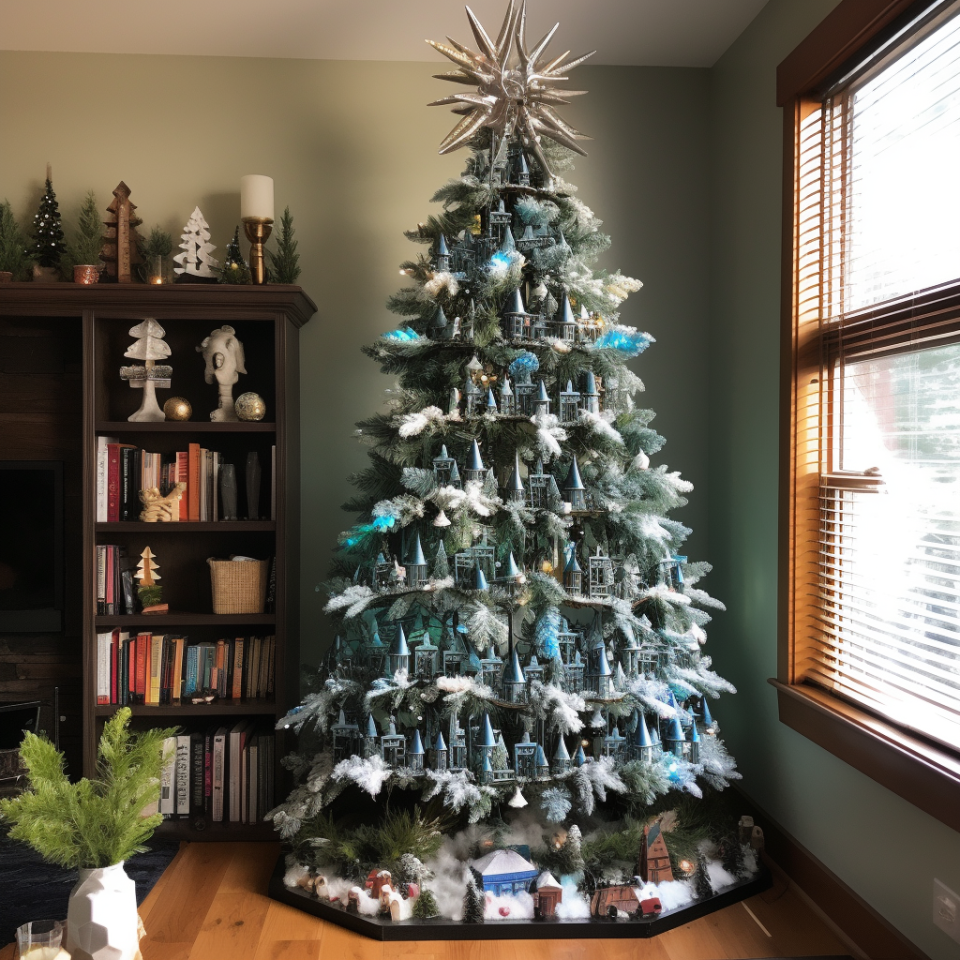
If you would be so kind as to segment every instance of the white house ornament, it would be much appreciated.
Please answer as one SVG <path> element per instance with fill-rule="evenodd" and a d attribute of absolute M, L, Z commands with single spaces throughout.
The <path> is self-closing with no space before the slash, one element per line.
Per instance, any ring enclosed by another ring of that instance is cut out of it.
<path fill-rule="evenodd" d="M 178 274 L 180 282 L 218 282 L 218 277 L 215 271 L 219 266 L 219 261 L 210 255 L 216 246 L 209 242 L 211 236 L 209 226 L 205 220 L 199 207 L 195 207 L 182 233 L 180 247 L 183 252 L 172 258 L 180 265 L 174 268 L 174 272 Z"/>
<path fill-rule="evenodd" d="M 155 393 L 156 387 L 169 389 L 173 368 L 168 365 L 157 365 L 156 361 L 170 356 L 170 348 L 162 338 L 165 334 L 164 328 L 154 319 L 148 318 L 129 330 L 129 335 L 137 340 L 124 352 L 126 357 L 144 361 L 142 365 L 137 365 L 121 367 L 120 374 L 122 379 L 127 380 L 132 388 L 142 389 L 143 396 L 140 408 L 127 419 L 132 422 L 159 422 L 165 419 L 164 411 L 159 407 Z"/>
<path fill-rule="evenodd" d="M 243 345 L 235 335 L 234 327 L 226 325 L 213 331 L 196 349 L 203 356 L 205 363 L 204 379 L 206 383 L 211 384 L 216 381 L 218 385 L 219 395 L 218 407 L 210 413 L 210 420 L 216 422 L 236 422 L 238 418 L 233 397 L 233 385 L 238 382 L 239 374 L 246 374 Z"/>
<path fill-rule="evenodd" d="M 582 95 L 587 91 L 567 90 L 557 84 L 567 80 L 566 74 L 593 55 L 593 51 L 568 62 L 569 51 L 553 59 L 545 57 L 545 50 L 559 26 L 555 25 L 532 49 L 528 49 L 526 39 L 526 3 L 510 1 L 497 41 L 493 42 L 468 6 L 466 11 L 479 52 L 448 38 L 450 45 L 429 40 L 425 41 L 457 65 L 458 71 L 435 76 L 443 80 L 477 87 L 477 93 L 459 93 L 434 101 L 428 105 L 450 105 L 462 118 L 442 142 L 438 153 L 442 155 L 466 145 L 481 128 L 488 127 L 500 140 L 496 163 L 501 160 L 509 139 L 516 132 L 524 147 L 532 152 L 543 173 L 546 188 L 551 189 L 553 172 L 541 146 L 542 134 L 582 156 L 586 153 L 577 141 L 591 139 L 566 123 L 553 107 L 569 103 L 568 97 Z"/>

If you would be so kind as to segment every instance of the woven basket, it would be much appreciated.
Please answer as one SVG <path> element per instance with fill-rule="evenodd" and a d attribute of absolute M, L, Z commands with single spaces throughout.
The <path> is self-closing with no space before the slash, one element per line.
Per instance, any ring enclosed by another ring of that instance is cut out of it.
<path fill-rule="evenodd" d="M 250 614 L 263 612 L 267 587 L 269 561 L 241 561 L 219 560 L 209 558 L 208 562 L 211 572 L 213 611 L 216 614 Z"/>

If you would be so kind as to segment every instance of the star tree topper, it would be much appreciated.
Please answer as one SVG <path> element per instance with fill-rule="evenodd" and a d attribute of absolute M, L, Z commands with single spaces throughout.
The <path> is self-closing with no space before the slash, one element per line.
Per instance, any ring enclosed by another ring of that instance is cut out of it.
<path fill-rule="evenodd" d="M 587 155 L 577 141 L 591 139 L 568 125 L 552 107 L 570 103 L 569 97 L 581 95 L 587 91 L 564 90 L 554 85 L 567 80 L 567 73 L 593 55 L 596 50 L 566 63 L 570 50 L 549 61 L 543 53 L 560 24 L 556 25 L 530 50 L 526 42 L 526 0 L 510 0 L 496 44 L 492 41 L 469 7 L 466 11 L 479 53 L 448 37 L 449 45 L 429 40 L 429 44 L 457 65 L 457 71 L 439 75 L 435 78 L 477 87 L 479 92 L 457 94 L 434 101 L 428 105 L 452 105 L 454 113 L 464 115 L 440 145 L 441 156 L 467 144 L 477 131 L 486 125 L 505 142 L 516 130 L 522 142 L 536 157 L 550 189 L 553 173 L 541 146 L 541 136 L 545 135 L 581 155 Z"/>

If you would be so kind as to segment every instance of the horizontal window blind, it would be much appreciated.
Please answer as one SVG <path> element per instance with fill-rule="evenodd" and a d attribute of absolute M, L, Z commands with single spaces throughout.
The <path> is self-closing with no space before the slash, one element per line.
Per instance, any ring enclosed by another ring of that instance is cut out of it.
<path fill-rule="evenodd" d="M 796 228 L 796 310 L 799 332 L 796 424 L 796 524 L 808 536 L 797 552 L 795 678 L 816 684 L 895 723 L 960 750 L 960 175 L 960 20 L 954 6 L 894 56 L 858 72 L 858 80 L 811 107 L 799 128 Z"/>

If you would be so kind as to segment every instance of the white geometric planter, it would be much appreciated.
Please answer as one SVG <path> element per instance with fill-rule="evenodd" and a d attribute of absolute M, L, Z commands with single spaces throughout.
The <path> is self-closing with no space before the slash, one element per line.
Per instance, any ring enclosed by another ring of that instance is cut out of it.
<path fill-rule="evenodd" d="M 121 863 L 105 868 L 80 869 L 78 882 L 71 892 L 68 903 L 66 941 L 65 946 L 73 960 L 133 960 L 138 950 L 138 919 L 135 884 L 126 874 Z"/>

